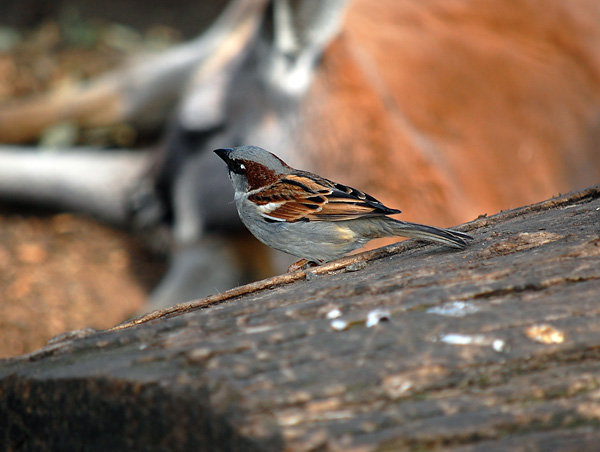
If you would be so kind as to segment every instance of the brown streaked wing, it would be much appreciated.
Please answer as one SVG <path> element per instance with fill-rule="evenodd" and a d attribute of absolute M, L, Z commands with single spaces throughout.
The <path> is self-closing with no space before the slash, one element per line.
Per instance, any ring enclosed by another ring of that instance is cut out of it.
<path fill-rule="evenodd" d="M 352 201 L 345 199 L 338 200 L 328 196 L 328 202 L 324 205 L 320 211 L 309 217 L 312 220 L 317 220 L 338 221 L 354 219 L 366 216 L 378 216 L 383 214 L 378 209 L 363 202 Z"/>
<path fill-rule="evenodd" d="M 309 219 L 313 219 L 313 213 L 321 208 L 318 204 L 302 203 L 293 201 L 289 201 L 269 213 L 263 213 L 264 216 L 271 219 L 280 221 L 284 220 L 289 222 L 304 221 Z"/>
<path fill-rule="evenodd" d="M 259 204 L 266 204 L 272 202 L 308 200 L 308 202 L 320 204 L 326 202 L 324 195 L 330 194 L 332 190 L 317 184 L 310 179 L 287 176 L 276 183 L 266 187 L 249 196 L 250 200 Z"/>
<path fill-rule="evenodd" d="M 249 199 L 257 204 L 261 209 L 261 206 L 266 207 L 270 203 L 274 203 L 271 210 L 263 210 L 261 214 L 270 220 L 295 222 L 308 219 L 308 217 L 317 212 L 327 203 L 326 199 L 322 191 L 324 187 L 320 186 L 313 181 L 307 178 L 286 176 L 277 183 L 264 188 L 258 192 L 249 196 Z M 320 194 L 312 188 L 317 188 L 322 194 Z M 327 189 L 326 192 L 329 193 L 332 191 Z"/>
<path fill-rule="evenodd" d="M 287 181 L 288 183 L 295 184 L 300 188 L 313 194 L 331 194 L 335 189 L 334 184 L 330 181 L 307 172 L 300 172 L 297 174 L 286 175 L 282 181 Z"/>
<path fill-rule="evenodd" d="M 264 216 L 273 220 L 294 222 L 303 220 L 318 221 L 340 221 L 354 219 L 366 216 L 377 216 L 396 213 L 401 211 L 388 208 L 371 196 L 355 189 L 341 184 L 336 184 L 326 179 L 307 173 L 299 173 L 286 176 L 277 183 L 265 188 L 250 196 L 250 200 L 256 202 L 259 206 L 278 202 L 280 206 L 273 205 L 272 210 L 263 211 Z"/>

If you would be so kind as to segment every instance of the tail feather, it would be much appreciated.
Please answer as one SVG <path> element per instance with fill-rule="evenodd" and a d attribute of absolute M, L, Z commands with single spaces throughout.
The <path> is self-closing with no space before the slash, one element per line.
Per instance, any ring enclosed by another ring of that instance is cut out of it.
<path fill-rule="evenodd" d="M 392 219 L 389 225 L 393 235 L 426 240 L 436 242 L 456 248 L 463 249 L 467 246 L 469 240 L 474 240 L 471 235 L 458 231 L 430 226 L 415 223 L 405 222 Z"/>

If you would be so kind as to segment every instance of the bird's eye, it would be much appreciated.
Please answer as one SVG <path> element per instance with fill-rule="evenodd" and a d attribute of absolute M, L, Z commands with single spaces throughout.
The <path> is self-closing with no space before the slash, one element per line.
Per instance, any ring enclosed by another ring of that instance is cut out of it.
<path fill-rule="evenodd" d="M 242 162 L 236 160 L 232 160 L 230 164 L 230 170 L 235 173 L 238 174 L 244 174 L 246 167 Z"/>

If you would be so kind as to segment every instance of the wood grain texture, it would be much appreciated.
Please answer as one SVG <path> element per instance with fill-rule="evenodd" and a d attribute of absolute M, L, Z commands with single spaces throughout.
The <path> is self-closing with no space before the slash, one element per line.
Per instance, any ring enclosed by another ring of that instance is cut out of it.
<path fill-rule="evenodd" d="M 77 450 L 390 451 L 408 450 L 459 451 L 542 450 L 594 450 L 600 439 L 598 389 L 600 382 L 600 185 L 587 190 L 474 221 L 462 227 L 477 238 L 465 252 L 409 241 L 301 272 L 265 280 L 209 298 L 160 311 L 105 331 L 83 331 L 58 339 L 31 355 L 0 361 L 0 426 L 2 450 Z M 367 317 L 376 309 L 386 320 L 367 328 Z M 334 320 L 327 316 L 336 308 L 342 315 Z"/>

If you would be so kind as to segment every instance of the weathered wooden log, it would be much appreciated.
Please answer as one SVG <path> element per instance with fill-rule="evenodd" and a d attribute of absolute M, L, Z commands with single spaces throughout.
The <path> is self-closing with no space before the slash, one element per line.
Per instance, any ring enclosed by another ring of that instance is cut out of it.
<path fill-rule="evenodd" d="M 151 307 L 163 307 L 229 288 L 246 278 L 245 269 L 236 266 L 241 251 L 232 235 L 241 226 L 231 200 L 231 189 L 221 162 L 210 152 L 216 148 L 252 144 L 267 148 L 292 165 L 365 190 L 388 205 L 404 210 L 404 220 L 446 226 L 474 218 L 478 213 L 529 204 L 560 191 L 580 189 L 600 181 L 599 151 L 600 67 L 600 11 L 597 0 L 516 0 L 511 2 L 360 0 L 272 0 L 232 0 L 212 26 L 193 40 L 72 87 L 0 105 L 0 142 L 32 142 L 51 125 L 67 122 L 72 127 L 95 127 L 126 122 L 143 128 L 162 125 L 168 129 L 150 170 L 131 181 L 120 175 L 133 173 L 126 160 L 98 163 L 115 171 L 99 171 L 89 156 L 45 154 L 35 163 L 30 156 L 0 152 L 0 196 L 81 209 L 105 220 L 143 230 L 155 248 L 164 244 L 164 231 L 171 233 L 169 271 L 149 299 Z M 209 264 L 229 254 L 231 263 L 220 270 Z M 264 266 L 249 266 L 252 272 L 266 271 Z M 213 233 L 225 247 L 214 247 Z M 113 185 L 118 168 L 120 184 Z"/>
<path fill-rule="evenodd" d="M 82 331 L 54 340 L 36 353 L 0 362 L 0 440 L 3 450 L 146 450 L 315 451 L 434 450 L 438 451 L 563 450 L 596 450 L 600 443 L 598 386 L 600 377 L 600 185 L 587 190 L 474 221 L 462 227 L 477 238 L 471 247 L 460 252 L 411 240 L 301 272 L 268 279 L 215 296 L 160 311 L 104 331 Z"/>

